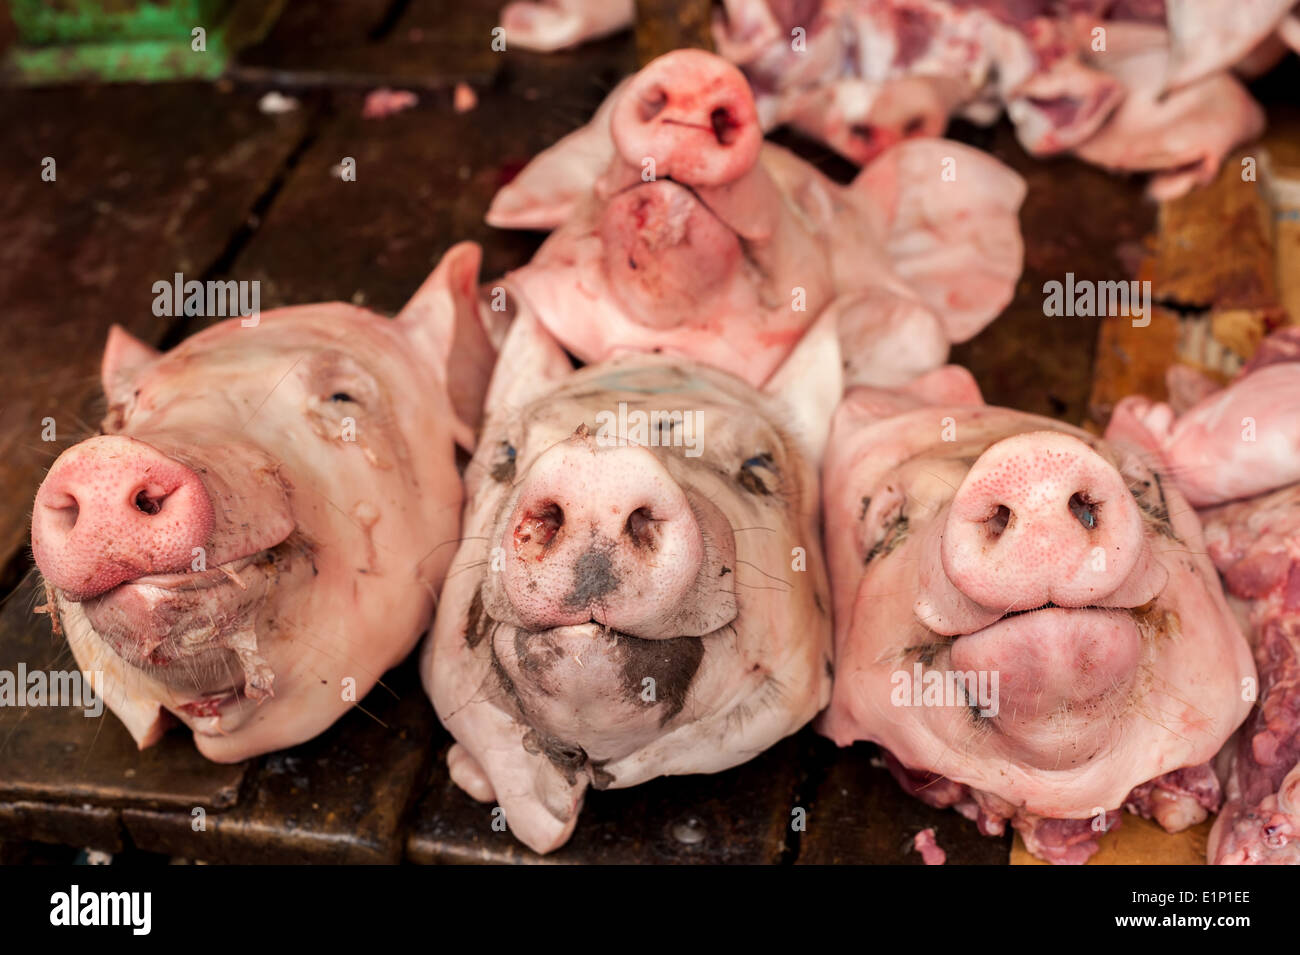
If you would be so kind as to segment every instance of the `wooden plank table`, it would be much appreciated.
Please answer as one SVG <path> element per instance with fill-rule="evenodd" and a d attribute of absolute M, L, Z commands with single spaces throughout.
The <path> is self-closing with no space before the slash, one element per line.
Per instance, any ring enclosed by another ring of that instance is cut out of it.
<path fill-rule="evenodd" d="M 67 666 L 69 654 L 38 615 L 25 542 L 29 501 L 49 460 L 97 423 L 95 373 L 107 323 L 120 320 L 146 339 L 171 345 L 203 324 L 151 316 L 152 282 L 180 270 L 197 278 L 259 279 L 264 307 L 340 298 L 395 312 L 450 244 L 469 237 L 485 245 L 485 280 L 527 261 L 540 236 L 489 230 L 481 221 L 491 197 L 531 156 L 585 120 L 622 75 L 675 44 L 708 45 L 704 2 L 669 23 L 643 0 L 640 29 L 555 57 L 490 49 L 496 1 L 413 0 L 404 4 L 364 0 L 337 17 L 294 3 L 264 43 L 243 53 L 230 84 L 0 92 L 0 116 L 16 134 L 0 165 L 11 187 L 0 199 L 13 239 L 0 250 L 0 290 L 13 318 L 0 327 L 0 395 L 9 414 L 0 435 L 0 500 L 9 512 L 0 532 L 5 601 L 0 610 L 0 669 Z M 181 730 L 141 754 L 114 718 L 87 719 L 73 709 L 0 710 L 0 862 L 57 858 L 54 844 L 229 862 L 575 862 L 918 863 L 911 836 L 931 826 L 953 863 L 1006 863 L 1012 840 L 982 838 L 956 813 L 931 809 L 901 793 L 867 744 L 840 750 L 807 729 L 745 765 L 717 775 L 660 779 L 634 789 L 591 793 L 572 842 L 544 861 L 492 827 L 490 811 L 451 785 L 443 758 L 450 739 L 437 723 L 409 659 L 347 717 L 309 744 L 232 767 L 206 763 Z M 1122 280 L 1151 253 L 1158 209 L 1141 197 L 1141 182 L 1111 177 L 1070 160 L 1030 160 L 1004 124 L 987 131 L 959 125 L 953 135 L 992 151 L 1027 177 L 1026 270 L 1006 315 L 953 356 L 973 370 L 989 400 L 1096 426 L 1114 392 L 1115 355 L 1146 352 L 1159 331 L 1129 346 L 1107 338 L 1108 322 L 1044 317 L 1042 283 L 1072 270 L 1079 279 Z M 379 85 L 416 90 L 418 106 L 381 120 L 361 119 L 363 91 Z M 258 112 L 257 98 L 271 87 L 300 97 L 301 109 L 275 117 Z M 821 147 L 794 142 L 802 154 L 839 179 L 852 171 Z M 478 109 L 460 115 L 452 109 L 451 88 L 462 81 L 476 90 Z M 357 159 L 357 182 L 343 183 L 331 171 L 345 155 Z M 59 160 L 58 184 L 40 182 L 39 162 L 47 154 Z M 41 442 L 39 421 L 47 413 L 57 418 L 59 442 Z"/>

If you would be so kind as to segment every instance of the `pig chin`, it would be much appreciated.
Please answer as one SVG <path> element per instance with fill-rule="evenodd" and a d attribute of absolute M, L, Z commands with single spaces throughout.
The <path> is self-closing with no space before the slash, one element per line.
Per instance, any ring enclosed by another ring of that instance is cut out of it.
<path fill-rule="evenodd" d="M 194 698 L 199 709 L 213 709 L 214 703 L 246 697 L 259 700 L 271 695 L 274 676 L 258 648 L 258 614 L 275 599 L 277 591 L 288 585 L 300 562 L 294 559 L 301 548 L 290 540 L 203 572 L 147 575 L 119 585 L 106 593 L 74 605 L 64 599 L 64 611 L 75 605 L 93 632 L 122 661 L 183 696 Z"/>
<path fill-rule="evenodd" d="M 592 624 L 559 627 L 540 632 L 504 625 L 494 628 L 490 651 L 500 679 L 533 732 L 525 745 L 545 754 L 561 769 L 577 770 L 591 760 L 595 785 L 600 788 L 600 763 L 629 756 L 662 734 L 667 726 L 683 709 L 689 691 L 705 655 L 710 636 L 647 640 Z"/>
<path fill-rule="evenodd" d="M 663 330 L 677 327 L 708 311 L 709 302 L 726 299 L 744 257 L 739 238 L 691 189 L 666 179 L 627 188 L 611 200 L 598 227 L 603 244 L 603 266 L 610 288 L 633 321 L 648 328 Z"/>
<path fill-rule="evenodd" d="M 1084 761 L 1109 750 L 1124 716 L 1131 711 L 1141 683 L 1140 674 L 1149 649 L 1165 634 L 1165 614 L 1153 607 L 1137 611 L 1051 607 L 1013 614 L 974 633 L 956 637 L 949 654 L 953 671 L 996 673 L 998 677 L 996 699 L 979 711 L 981 726 L 996 735 L 1000 746 L 1019 762 L 1044 770 L 1062 769 L 1063 762 Z"/>

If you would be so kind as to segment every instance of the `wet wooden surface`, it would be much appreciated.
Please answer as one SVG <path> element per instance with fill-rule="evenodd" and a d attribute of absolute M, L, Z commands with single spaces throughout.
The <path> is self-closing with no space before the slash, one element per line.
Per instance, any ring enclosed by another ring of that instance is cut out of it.
<path fill-rule="evenodd" d="M 486 279 L 527 261 L 540 236 L 489 230 L 481 220 L 491 197 L 532 155 L 582 123 L 623 74 L 670 46 L 708 42 L 699 10 L 670 24 L 660 18 L 576 51 L 545 57 L 491 47 L 495 0 L 363 0 L 320 11 L 295 2 L 265 41 L 242 55 L 231 80 L 222 84 L 0 92 L 0 119 L 11 132 L 0 166 L 9 187 L 0 197 L 10 239 L 0 248 L 0 291 L 9 313 L 0 328 L 0 398 L 7 413 L 0 431 L 0 558 L 7 595 L 0 617 L 0 669 L 68 666 L 68 652 L 31 608 L 26 512 L 44 469 L 59 451 L 97 425 L 97 366 L 107 325 L 118 320 L 148 340 L 173 345 L 202 323 L 153 317 L 151 283 L 183 270 L 187 277 L 260 280 L 263 306 L 346 299 L 390 312 L 399 308 L 448 246 L 467 237 L 484 243 Z M 43 861 L 56 843 L 222 862 L 588 862 L 918 863 L 910 840 L 929 826 L 953 863 L 1006 863 L 1011 840 L 981 838 L 968 821 L 905 797 L 864 744 L 840 751 L 808 729 L 745 765 L 717 775 L 661 779 L 627 791 L 591 792 L 573 841 L 543 861 L 491 827 L 491 813 L 450 784 L 443 759 L 448 743 L 407 661 L 339 724 L 309 744 L 233 767 L 206 763 L 181 730 L 141 754 L 115 718 L 87 719 L 77 709 L 0 707 L 0 861 Z M 960 126 L 954 134 L 993 152 L 1029 179 L 1025 209 L 1026 271 L 1007 314 L 952 356 L 972 368 L 989 400 L 1080 422 L 1090 412 L 1098 320 L 1043 316 L 1042 283 L 1073 271 L 1078 279 L 1131 278 L 1157 214 L 1136 180 L 1113 178 L 1069 160 L 1030 161 L 1004 124 L 989 131 Z M 415 91 L 419 105 L 383 119 L 362 119 L 363 96 L 376 85 Z M 298 97 L 299 109 L 276 117 L 259 112 L 256 101 L 270 88 Z M 467 83 L 478 96 L 478 108 L 460 115 L 451 108 L 454 84 Z M 831 175 L 847 175 L 843 162 L 805 143 L 803 153 Z M 343 183 L 332 170 L 345 156 L 356 159 L 357 181 Z M 40 181 L 40 159 L 50 154 L 58 161 L 58 183 Z M 55 417 L 59 441 L 40 441 L 41 417 Z"/>

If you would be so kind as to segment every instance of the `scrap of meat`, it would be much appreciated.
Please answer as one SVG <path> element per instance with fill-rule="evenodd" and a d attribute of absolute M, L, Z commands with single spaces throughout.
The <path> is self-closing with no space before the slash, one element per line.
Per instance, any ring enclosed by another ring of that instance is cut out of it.
<path fill-rule="evenodd" d="M 373 90 L 367 94 L 363 104 L 362 114 L 363 118 L 370 119 L 384 118 L 412 108 L 418 104 L 418 96 L 413 92 L 405 90 L 396 90 L 384 87 Z"/>
<path fill-rule="evenodd" d="M 1217 822 L 1209 845 L 1209 861 L 1220 864 L 1300 864 L 1300 485 L 1292 485 L 1265 496 L 1212 509 L 1205 514 L 1211 555 L 1223 572 L 1229 591 L 1249 603 L 1259 681 L 1259 703 L 1230 749 L 1231 767 L 1227 788 L 1229 802 Z"/>
<path fill-rule="evenodd" d="M 1233 385 L 1207 396 L 1176 419 L 1169 407 L 1137 398 L 1125 399 L 1116 409 L 1115 429 L 1145 428 L 1151 453 L 1168 463 L 1172 477 L 1203 510 L 1208 553 L 1223 576 L 1227 591 L 1241 602 L 1250 630 L 1259 682 L 1243 684 L 1243 696 L 1259 701 L 1233 742 L 1226 747 L 1226 803 L 1212 830 L 1208 851 L 1210 862 L 1225 864 L 1300 864 L 1300 459 L 1300 436 L 1296 428 L 1300 381 L 1295 328 L 1270 335 Z"/>
<path fill-rule="evenodd" d="M 934 828 L 927 828 L 916 833 L 913 843 L 915 850 L 921 855 L 925 865 L 944 865 L 947 860 L 946 852 L 937 844 Z"/>

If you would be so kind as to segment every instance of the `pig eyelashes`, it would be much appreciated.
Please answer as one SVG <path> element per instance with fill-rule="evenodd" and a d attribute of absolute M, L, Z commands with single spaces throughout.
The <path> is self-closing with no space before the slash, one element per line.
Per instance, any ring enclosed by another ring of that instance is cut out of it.
<path fill-rule="evenodd" d="M 742 463 L 737 474 L 737 481 L 743 489 L 752 494 L 770 496 L 779 486 L 780 475 L 771 454 L 763 452 L 752 456 Z"/>
<path fill-rule="evenodd" d="M 1173 530 L 1167 502 L 1163 489 L 1163 484 L 1158 472 L 1152 471 L 1150 479 L 1138 478 L 1131 480 L 1128 485 L 1143 518 L 1164 536 L 1175 540 L 1179 539 Z"/>
<path fill-rule="evenodd" d="M 903 501 L 901 497 L 880 520 L 880 530 L 872 544 L 868 547 L 863 562 L 864 566 L 868 565 L 876 558 L 887 555 L 899 546 L 907 538 L 910 527 L 909 519 L 904 509 Z M 858 521 L 865 521 L 873 498 L 864 496 L 861 501 L 861 511 Z"/>

